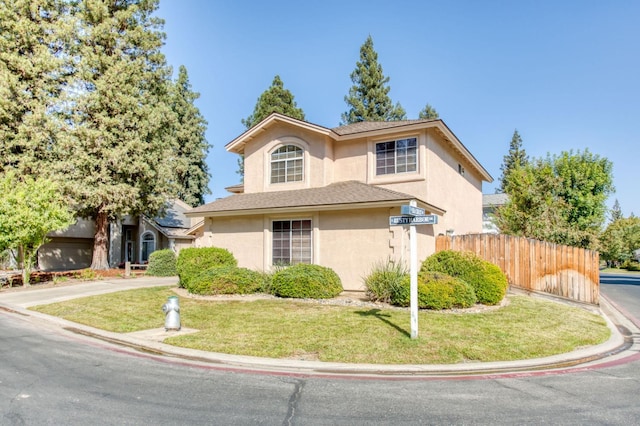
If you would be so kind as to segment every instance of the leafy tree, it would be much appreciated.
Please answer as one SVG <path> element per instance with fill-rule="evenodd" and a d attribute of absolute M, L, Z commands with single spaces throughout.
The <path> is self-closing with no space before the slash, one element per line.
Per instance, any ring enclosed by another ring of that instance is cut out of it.
<path fill-rule="evenodd" d="M 65 191 L 72 196 L 80 216 L 95 219 L 96 226 L 91 269 L 107 269 L 108 223 L 127 214 L 140 214 L 155 215 L 162 211 L 166 201 L 178 193 L 176 172 L 178 147 L 173 132 L 177 119 L 171 108 L 168 83 L 170 71 L 160 50 L 165 35 L 161 32 L 163 21 L 154 16 L 159 0 L 129 0 L 125 1 L 81 0 L 75 10 L 77 32 L 68 52 L 76 61 L 73 69 L 74 87 L 65 103 L 70 110 L 70 138 L 64 142 L 63 152 L 74 153 L 55 163 L 64 185 Z"/>
<path fill-rule="evenodd" d="M 623 218 L 621 217 L 610 223 L 600 238 L 600 253 L 603 260 L 607 261 L 609 266 L 618 266 L 624 262 L 633 258 L 633 254 L 635 250 L 640 249 L 640 218 L 635 217 Z"/>
<path fill-rule="evenodd" d="M 588 235 L 588 238 L 578 245 L 584 247 L 594 248 L 599 234 L 606 219 L 606 200 L 614 190 L 613 181 L 613 164 L 608 160 L 586 150 L 574 152 L 563 152 L 559 155 L 547 158 L 547 162 L 553 166 L 555 174 L 561 182 L 560 190 L 557 196 L 565 200 L 569 208 L 565 211 L 567 223 L 573 228 Z"/>
<path fill-rule="evenodd" d="M 616 199 L 612 208 L 610 212 L 610 222 L 614 222 L 624 217 L 618 200 Z"/>
<path fill-rule="evenodd" d="M 389 121 L 402 120 L 406 118 L 406 112 L 399 103 L 393 104 L 388 94 L 390 87 L 388 86 L 389 78 L 384 76 L 382 67 L 378 62 L 378 55 L 373 46 L 373 41 L 370 35 L 360 49 L 360 59 L 350 77 L 353 84 L 349 90 L 349 94 L 344 99 L 350 108 L 342 116 L 342 124 L 350 124 L 365 121 Z"/>
<path fill-rule="evenodd" d="M 246 118 L 241 120 L 242 124 L 249 129 L 257 124 L 274 112 L 301 120 L 305 120 L 305 115 L 302 109 L 298 107 L 294 99 L 294 95 L 287 89 L 285 89 L 282 81 L 279 75 L 275 75 L 271 86 L 260 95 L 254 108 L 253 113 Z M 242 177 L 244 176 L 244 158 L 242 155 L 238 160 L 238 169 L 237 173 Z"/>
<path fill-rule="evenodd" d="M 437 111 L 431 105 L 427 103 L 423 109 L 419 112 L 419 118 L 422 119 L 438 119 L 439 115 Z"/>
<path fill-rule="evenodd" d="M 53 231 L 66 229 L 73 221 L 73 216 L 58 186 L 53 181 L 45 179 L 35 179 L 28 175 L 21 179 L 12 171 L 8 171 L 0 180 L 0 252 L 6 249 L 16 250 L 21 255 L 23 275 L 23 285 L 29 285 L 30 275 L 37 256 L 38 249 L 47 242 L 47 234 Z"/>
<path fill-rule="evenodd" d="M 205 137 L 207 122 L 193 102 L 201 95 L 191 90 L 186 67 L 180 66 L 177 80 L 171 87 L 171 106 L 176 116 L 175 136 L 178 150 L 175 166 L 179 188 L 178 197 L 186 203 L 194 207 L 204 203 L 204 195 L 211 193 L 208 187 L 209 176 L 206 156 L 210 146 Z"/>
<path fill-rule="evenodd" d="M 536 160 L 523 166 L 518 165 L 509 172 L 509 178 L 505 180 L 505 191 L 510 197 L 506 205 L 497 209 L 496 214 L 497 226 L 505 233 L 539 239 L 561 244 L 593 249 L 597 247 L 599 233 L 605 219 L 605 200 L 613 190 L 611 163 L 606 159 L 586 152 L 564 152 L 559 155 Z"/>
<path fill-rule="evenodd" d="M 504 193 L 505 191 L 506 181 L 508 180 L 510 172 L 515 168 L 526 165 L 529 161 L 529 159 L 523 146 L 522 138 L 521 137 L 516 129 L 513 134 L 510 144 L 508 154 L 503 157 L 503 163 L 500 168 L 501 171 L 500 184 L 496 191 L 498 193 Z"/>
<path fill-rule="evenodd" d="M 70 57 L 62 53 L 67 38 L 72 28 L 69 12 L 69 2 L 61 0 L 0 0 L 0 171 L 10 168 L 16 169 L 21 175 L 46 173 L 50 170 L 42 165 L 50 160 L 56 149 L 56 140 L 63 135 L 59 130 L 60 96 L 69 77 L 68 73 Z"/>

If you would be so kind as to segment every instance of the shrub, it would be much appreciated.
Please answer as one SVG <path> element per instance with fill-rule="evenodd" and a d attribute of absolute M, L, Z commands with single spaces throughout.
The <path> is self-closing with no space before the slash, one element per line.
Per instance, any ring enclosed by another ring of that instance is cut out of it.
<path fill-rule="evenodd" d="M 487 305 L 494 305 L 499 303 L 505 296 L 508 285 L 507 278 L 497 266 L 478 257 L 474 254 L 470 252 L 458 252 L 449 250 L 445 250 L 437 253 L 425 259 L 421 267 L 420 276 L 431 271 L 444 273 L 461 279 L 469 284 L 474 289 L 478 302 Z"/>
<path fill-rule="evenodd" d="M 146 275 L 157 276 L 173 276 L 177 275 L 176 264 L 176 256 L 172 249 L 164 249 L 152 252 L 149 257 L 149 262 L 147 268 Z"/>
<path fill-rule="evenodd" d="M 272 288 L 275 295 L 280 297 L 301 298 L 310 298 L 321 299 L 332 298 L 340 294 L 343 290 L 340 278 L 332 269 L 318 265 L 304 264 L 297 264 L 292 266 L 278 271 L 273 275 L 272 282 Z"/>
<path fill-rule="evenodd" d="M 622 267 L 622 269 L 625 269 L 629 271 L 640 271 L 640 263 L 636 261 L 630 260 L 626 260 L 628 261 L 625 261 Z"/>
<path fill-rule="evenodd" d="M 246 268 L 239 268 L 235 266 L 227 265 L 210 268 L 202 272 L 189 280 L 187 289 L 190 293 L 206 295 L 227 294 L 248 294 L 255 293 L 261 290 L 263 283 L 263 274 Z"/>
<path fill-rule="evenodd" d="M 372 271 L 364 279 L 364 283 L 366 287 L 366 294 L 369 299 L 373 301 L 377 301 L 386 303 L 390 303 L 393 294 L 403 285 L 403 281 L 408 277 L 408 271 L 406 266 L 401 262 L 388 258 L 386 262 L 381 262 L 374 265 Z"/>
<path fill-rule="evenodd" d="M 204 271 L 215 267 L 228 265 L 231 266 L 237 266 L 237 261 L 231 253 L 226 249 L 214 247 L 205 247 L 201 248 L 186 248 L 181 250 L 176 261 L 176 267 L 179 278 L 179 286 L 187 288 L 189 281 Z"/>
<path fill-rule="evenodd" d="M 443 273 L 433 272 L 427 272 L 422 274 L 418 278 L 418 307 L 421 309 L 434 309 L 438 310 L 456 308 L 466 308 L 474 305 L 477 301 L 474 289 L 468 284 L 462 280 Z M 408 277 L 403 281 L 403 285 L 395 291 L 392 297 L 391 303 L 400 306 L 410 306 L 410 280 Z"/>

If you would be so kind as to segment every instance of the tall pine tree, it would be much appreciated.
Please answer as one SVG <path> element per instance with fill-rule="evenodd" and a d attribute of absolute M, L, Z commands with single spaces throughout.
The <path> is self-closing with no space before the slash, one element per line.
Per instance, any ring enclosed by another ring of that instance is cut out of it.
<path fill-rule="evenodd" d="M 177 80 L 171 87 L 171 106 L 176 116 L 175 136 L 178 150 L 175 168 L 179 187 L 178 198 L 194 207 L 204 203 L 204 196 L 211 193 L 208 187 L 209 176 L 206 156 L 210 146 L 205 137 L 207 122 L 193 102 L 201 95 L 192 91 L 186 67 L 180 66 Z"/>
<path fill-rule="evenodd" d="M 293 94 L 287 89 L 285 89 L 282 81 L 279 75 L 275 75 L 271 86 L 260 95 L 255 106 L 252 114 L 245 119 L 241 120 L 242 124 L 248 129 L 254 126 L 274 112 L 278 113 L 301 120 L 305 120 L 305 115 L 302 109 L 297 107 Z M 237 173 L 242 177 L 244 176 L 244 158 L 242 155 L 238 160 L 238 169 Z"/>
<path fill-rule="evenodd" d="M 513 134 L 510 144 L 508 154 L 503 157 L 503 163 L 500 168 L 501 171 L 500 184 L 496 191 L 498 193 L 504 193 L 507 186 L 507 181 L 511 173 L 515 168 L 522 167 L 528 164 L 529 159 L 523 146 L 522 138 L 521 137 L 516 129 Z"/>
<path fill-rule="evenodd" d="M 293 94 L 287 89 L 285 89 L 282 81 L 279 75 L 275 75 L 271 86 L 260 95 L 255 106 L 252 114 L 245 119 L 242 120 L 242 124 L 248 129 L 254 126 L 274 112 L 278 113 L 301 120 L 306 119 L 302 109 L 297 107 Z"/>
<path fill-rule="evenodd" d="M 436 108 L 432 107 L 428 102 L 423 109 L 419 113 L 419 118 L 422 119 L 438 119 L 440 114 L 434 109 Z"/>
<path fill-rule="evenodd" d="M 63 53 L 65 42 L 73 28 L 69 11 L 69 2 L 61 0 L 0 0 L 0 172 L 12 168 L 22 175 L 36 174 L 40 176 L 49 172 L 50 168 L 46 166 L 58 148 L 57 140 L 65 135 L 60 131 L 60 97 L 68 79 L 70 56 Z"/>
<path fill-rule="evenodd" d="M 365 121 L 389 121 L 402 120 L 406 118 L 406 112 L 399 103 L 394 106 L 388 94 L 391 89 L 388 85 L 389 77 L 385 77 L 381 66 L 378 62 L 378 55 L 373 46 L 373 41 L 370 35 L 360 49 L 360 60 L 356 64 L 356 68 L 350 75 L 353 85 L 349 90 L 349 94 L 344 99 L 350 108 L 342 116 L 342 124 L 350 124 Z"/>
<path fill-rule="evenodd" d="M 167 200 L 177 195 L 176 161 L 177 145 L 172 131 L 176 121 L 171 109 L 168 91 L 170 71 L 160 50 L 164 39 L 162 31 L 163 21 L 154 16 L 159 0 L 81 0 L 77 6 L 76 13 L 78 30 L 70 54 L 77 59 L 74 70 L 75 87 L 67 104 L 72 110 L 71 136 L 65 149 L 70 155 L 57 163 L 64 178 L 65 190 L 74 198 L 80 216 L 96 220 L 96 230 L 91 269 L 108 269 L 108 223 L 127 214 L 146 214 L 152 216 L 161 212 Z"/>

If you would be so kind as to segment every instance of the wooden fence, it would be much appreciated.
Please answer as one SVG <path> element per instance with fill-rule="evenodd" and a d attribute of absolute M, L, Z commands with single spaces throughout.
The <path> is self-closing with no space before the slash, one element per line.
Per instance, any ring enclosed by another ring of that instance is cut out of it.
<path fill-rule="evenodd" d="M 530 291 L 547 293 L 580 302 L 599 305 L 599 253 L 595 251 L 560 245 L 524 238 L 498 234 L 471 234 L 455 236 L 438 236 L 436 240 L 436 252 L 444 250 L 472 251 L 482 258 L 500 267 L 507 277 L 510 285 Z"/>

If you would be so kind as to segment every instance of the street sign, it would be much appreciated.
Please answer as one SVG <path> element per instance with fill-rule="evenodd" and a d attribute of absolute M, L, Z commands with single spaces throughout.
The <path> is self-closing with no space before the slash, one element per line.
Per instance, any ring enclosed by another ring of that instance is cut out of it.
<path fill-rule="evenodd" d="M 418 216 L 389 216 L 389 225 L 415 225 L 434 224 L 438 223 L 437 219 L 437 215 L 422 215 Z"/>
<path fill-rule="evenodd" d="M 409 205 L 402 205 L 401 208 L 401 214 L 405 216 L 421 216 L 425 215 L 425 211 L 424 209 Z"/>

